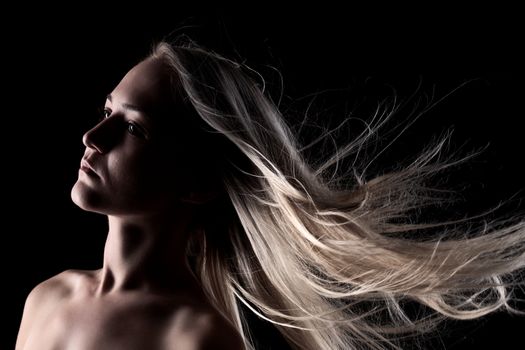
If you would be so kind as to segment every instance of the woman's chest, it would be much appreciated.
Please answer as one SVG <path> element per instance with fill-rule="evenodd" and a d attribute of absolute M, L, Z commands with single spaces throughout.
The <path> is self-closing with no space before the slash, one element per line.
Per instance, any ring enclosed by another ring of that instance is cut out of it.
<path fill-rule="evenodd" d="M 173 307 L 160 303 L 120 301 L 107 301 L 103 302 L 77 302 L 59 306 L 54 310 L 46 315 L 42 315 L 35 326 L 26 346 L 27 349 L 52 350 L 65 349 L 70 350 L 141 349 L 163 349 L 174 312 Z"/>

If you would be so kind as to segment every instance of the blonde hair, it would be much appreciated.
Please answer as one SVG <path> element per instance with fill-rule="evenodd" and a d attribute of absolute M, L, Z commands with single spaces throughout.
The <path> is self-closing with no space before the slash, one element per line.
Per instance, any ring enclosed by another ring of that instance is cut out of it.
<path fill-rule="evenodd" d="M 432 330 L 443 318 L 473 319 L 502 308 L 516 312 L 509 303 L 513 296 L 511 289 L 521 282 L 520 270 L 525 266 L 525 220 L 517 215 L 481 221 L 481 226 L 474 226 L 472 219 L 483 218 L 497 208 L 477 216 L 439 222 L 416 222 L 418 212 L 429 206 L 447 203 L 452 192 L 432 186 L 429 181 L 438 174 L 471 158 L 474 154 L 459 158 L 441 159 L 450 134 L 432 143 L 408 164 L 386 172 L 365 177 L 365 172 L 382 149 L 371 155 L 364 152 L 366 146 L 378 141 L 378 132 L 395 114 L 399 107 L 394 99 L 380 104 L 364 131 L 349 143 L 337 145 L 333 153 L 324 159 L 305 157 L 306 151 L 323 141 L 331 140 L 333 129 L 306 145 L 300 145 L 298 139 L 260 83 L 251 77 L 254 71 L 199 46 L 190 40 L 173 43 L 160 42 L 150 56 L 164 61 L 173 73 L 173 85 L 187 112 L 209 141 L 201 153 L 218 169 L 226 196 L 214 210 L 222 209 L 214 223 L 194 234 L 188 247 L 188 257 L 210 300 L 242 334 L 247 348 L 253 349 L 254 345 L 241 305 L 275 326 L 292 347 L 299 349 L 375 349 L 400 348 L 399 341 L 403 337 Z M 351 157 L 353 163 L 345 168 L 341 164 Z"/>

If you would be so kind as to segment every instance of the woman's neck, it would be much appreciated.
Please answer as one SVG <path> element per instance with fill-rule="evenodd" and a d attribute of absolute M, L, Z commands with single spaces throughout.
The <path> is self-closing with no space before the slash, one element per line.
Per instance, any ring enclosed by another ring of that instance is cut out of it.
<path fill-rule="evenodd" d="M 100 274 L 100 279 L 96 294 L 100 296 L 105 294 L 132 290 L 156 293 L 169 293 L 196 288 L 200 289 L 197 280 L 186 263 L 185 256 L 185 250 L 188 238 L 188 229 L 192 215 L 185 213 L 177 218 L 171 216 L 154 216 L 126 217 L 108 216 L 109 230 L 104 252 L 104 264 Z"/>

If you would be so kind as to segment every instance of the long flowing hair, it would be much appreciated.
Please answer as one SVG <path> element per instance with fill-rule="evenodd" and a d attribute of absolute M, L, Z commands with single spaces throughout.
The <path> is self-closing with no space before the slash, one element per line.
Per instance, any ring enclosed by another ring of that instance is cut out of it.
<path fill-rule="evenodd" d="M 188 259 L 212 303 L 241 332 L 248 350 L 255 347 L 244 312 L 248 311 L 273 324 L 294 349 L 375 349 L 400 348 L 400 339 L 432 330 L 443 319 L 473 319 L 503 308 L 518 313 L 511 305 L 514 287 L 523 282 L 521 273 L 525 264 L 525 220 L 516 214 L 489 220 L 485 218 L 494 208 L 480 215 L 450 220 L 423 220 L 417 214 L 425 208 L 449 202 L 453 192 L 433 185 L 432 179 L 446 170 L 470 159 L 476 154 L 444 156 L 450 133 L 435 140 L 410 161 L 391 170 L 368 175 L 369 166 L 385 148 L 366 153 L 380 139 L 378 132 L 400 109 L 394 97 L 381 103 L 363 131 L 346 144 L 338 140 L 332 152 L 323 157 L 309 150 L 333 140 L 333 130 L 327 130 L 321 136 L 302 143 L 265 90 L 264 82 L 247 66 L 230 60 L 187 39 L 172 42 L 160 42 L 150 55 L 165 62 L 172 73 L 174 94 L 184 107 L 184 115 L 202 132 L 194 143 L 202 154 L 195 163 L 202 180 L 220 181 L 224 193 L 206 213 L 210 221 L 193 235 L 187 249 Z"/>

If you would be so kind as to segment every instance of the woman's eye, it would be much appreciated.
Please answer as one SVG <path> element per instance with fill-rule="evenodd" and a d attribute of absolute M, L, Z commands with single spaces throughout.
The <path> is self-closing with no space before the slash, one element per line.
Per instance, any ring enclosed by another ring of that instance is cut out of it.
<path fill-rule="evenodd" d="M 128 122 L 127 125 L 127 130 L 131 135 L 139 137 L 143 137 L 144 135 L 140 129 L 137 125 L 131 122 Z"/>
<path fill-rule="evenodd" d="M 112 112 L 111 110 L 107 108 L 104 108 L 99 111 L 99 121 L 109 118 Z"/>

